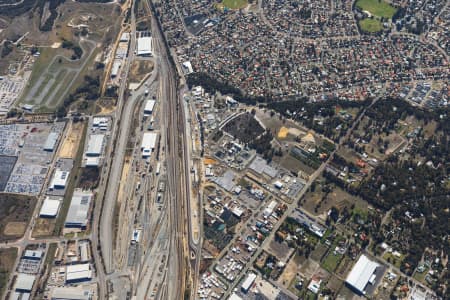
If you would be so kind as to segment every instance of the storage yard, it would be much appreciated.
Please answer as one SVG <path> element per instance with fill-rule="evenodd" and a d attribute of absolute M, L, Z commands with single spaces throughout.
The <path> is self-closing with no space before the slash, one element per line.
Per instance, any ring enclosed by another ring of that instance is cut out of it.
<path fill-rule="evenodd" d="M 48 172 L 50 164 L 54 155 L 58 142 L 65 125 L 66 124 L 62 122 L 51 124 L 42 123 L 24 124 L 0 125 L 0 158 L 2 165 L 0 177 L 0 185 L 1 191 L 24 194 L 37 195 L 41 190 Z M 4 156 L 15 157 L 16 161 L 14 163 L 14 158 L 6 158 Z M 48 137 L 52 134 L 54 139 Z"/>

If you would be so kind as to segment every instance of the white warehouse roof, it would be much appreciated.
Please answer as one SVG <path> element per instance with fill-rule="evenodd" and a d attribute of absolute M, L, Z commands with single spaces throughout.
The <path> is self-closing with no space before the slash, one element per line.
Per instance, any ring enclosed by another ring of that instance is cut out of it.
<path fill-rule="evenodd" d="M 56 132 L 50 132 L 48 136 L 44 145 L 44 150 L 47 151 L 53 151 L 55 147 L 56 143 L 58 139 L 58 133 Z"/>
<path fill-rule="evenodd" d="M 31 291 L 35 280 L 35 276 L 33 275 L 26 274 L 22 273 L 19 273 L 16 279 L 15 288 L 16 291 L 28 292 Z"/>
<path fill-rule="evenodd" d="M 87 280 L 91 279 L 92 275 L 89 264 L 79 264 L 77 265 L 68 265 L 66 269 L 66 281 L 76 281 Z"/>
<path fill-rule="evenodd" d="M 370 279 L 376 270 L 380 266 L 378 263 L 374 262 L 369 259 L 365 255 L 361 255 L 357 262 L 354 266 L 349 274 L 346 279 L 346 283 L 351 286 L 362 294 L 364 294 L 364 290 Z"/>
<path fill-rule="evenodd" d="M 111 77 L 115 77 L 117 76 L 121 65 L 121 61 L 119 60 L 115 60 L 112 67 L 111 73 Z"/>
<path fill-rule="evenodd" d="M 90 267 L 88 263 L 84 264 L 69 265 L 67 266 L 66 271 L 68 273 L 74 273 L 79 272 L 86 271 L 90 270 Z"/>
<path fill-rule="evenodd" d="M 230 300 L 242 300 L 243 298 L 234 293 L 227 299 Z"/>
<path fill-rule="evenodd" d="M 59 169 L 56 169 L 54 175 L 50 184 L 50 188 L 52 189 L 57 188 L 65 188 L 66 185 L 69 177 L 70 173 L 69 171 L 63 171 Z"/>
<path fill-rule="evenodd" d="M 96 167 L 100 165 L 100 158 L 98 157 L 87 157 L 85 162 L 85 166 L 88 167 Z"/>
<path fill-rule="evenodd" d="M 91 200 L 93 196 L 91 192 L 85 192 L 80 190 L 76 190 L 73 195 L 71 201 L 68 213 L 66 218 L 65 225 L 67 227 L 85 227 L 88 221 L 88 214 Z"/>
<path fill-rule="evenodd" d="M 86 152 L 86 156 L 100 156 L 102 152 L 103 145 L 105 136 L 104 134 L 93 134 L 89 136 L 88 146 Z"/>
<path fill-rule="evenodd" d="M 26 250 L 23 256 L 23 257 L 27 259 L 31 259 L 40 260 L 41 259 L 43 255 L 43 251 L 41 250 Z"/>
<path fill-rule="evenodd" d="M 144 115 L 147 115 L 152 114 L 154 107 L 154 106 L 156 102 L 155 100 L 146 100 L 146 101 L 144 109 Z"/>
<path fill-rule="evenodd" d="M 256 278 L 257 277 L 255 273 L 249 273 L 246 278 L 242 284 L 241 287 L 245 292 L 247 292 L 253 284 Z"/>
<path fill-rule="evenodd" d="M 58 213 L 60 207 L 61 201 L 59 200 L 51 199 L 48 197 L 45 199 L 40 211 L 40 217 L 56 217 L 56 216 Z"/>
<path fill-rule="evenodd" d="M 120 42 L 128 42 L 130 37 L 130 33 L 128 32 L 123 32 L 120 39 Z"/>
<path fill-rule="evenodd" d="M 157 134 L 155 133 L 149 132 L 145 132 L 143 136 L 141 148 L 143 157 L 148 157 L 154 149 L 156 144 L 156 140 Z"/>
<path fill-rule="evenodd" d="M 55 287 L 52 292 L 51 299 L 54 300 L 86 300 L 91 299 L 90 295 L 92 294 L 89 290 L 85 290 L 80 287 Z"/>
<path fill-rule="evenodd" d="M 150 37 L 142 37 L 137 39 L 137 55 L 140 56 L 148 56 L 152 54 L 152 38 Z"/>

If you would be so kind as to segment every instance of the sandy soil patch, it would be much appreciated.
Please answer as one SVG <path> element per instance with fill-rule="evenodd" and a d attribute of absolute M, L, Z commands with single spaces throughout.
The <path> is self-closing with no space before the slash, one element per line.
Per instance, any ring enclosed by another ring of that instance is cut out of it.
<path fill-rule="evenodd" d="M 76 123 L 71 123 L 70 127 L 68 131 L 68 134 L 63 143 L 60 151 L 59 156 L 63 158 L 70 158 L 74 159 L 77 153 L 78 148 L 80 143 L 80 138 L 82 134 L 84 127 L 84 123 L 80 122 Z"/>
<path fill-rule="evenodd" d="M 289 288 L 290 283 L 292 280 L 296 275 L 298 271 L 298 266 L 293 256 L 288 263 L 277 281 L 277 283 L 282 285 L 286 288 Z"/>
<path fill-rule="evenodd" d="M 211 158 L 204 158 L 204 164 L 207 165 L 212 165 L 217 163 L 217 161 Z"/>
<path fill-rule="evenodd" d="M 25 233 L 26 227 L 27 224 L 24 222 L 8 222 L 4 230 L 4 235 L 19 236 L 23 235 Z"/>
<path fill-rule="evenodd" d="M 287 137 L 289 130 L 289 129 L 283 126 L 284 127 L 281 127 L 278 133 L 278 138 L 283 139 L 285 139 Z"/>
<path fill-rule="evenodd" d="M 51 46 L 51 48 L 55 49 L 60 48 L 60 47 L 62 43 L 60 42 L 54 42 Z"/>

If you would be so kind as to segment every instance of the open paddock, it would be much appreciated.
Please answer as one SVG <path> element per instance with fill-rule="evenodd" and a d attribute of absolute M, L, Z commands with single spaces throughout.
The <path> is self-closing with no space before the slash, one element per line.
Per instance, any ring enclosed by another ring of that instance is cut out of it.
<path fill-rule="evenodd" d="M 0 241 L 12 240 L 19 238 L 24 234 L 26 226 L 29 222 L 35 206 L 36 204 L 36 198 L 31 196 L 26 196 L 14 194 L 0 194 L 0 207 L 3 207 L 0 211 Z"/>
<path fill-rule="evenodd" d="M 366 211 L 368 206 L 367 202 L 356 196 L 350 194 L 341 188 L 330 183 L 326 184 L 324 180 L 320 181 L 316 181 L 314 191 L 308 191 L 302 199 L 302 207 L 312 214 L 326 218 L 326 214 L 333 206 L 340 210 L 346 207 L 351 211 L 350 207 L 355 206 L 355 208 Z M 328 193 L 325 193 L 322 188 L 327 185 L 332 190 Z"/>

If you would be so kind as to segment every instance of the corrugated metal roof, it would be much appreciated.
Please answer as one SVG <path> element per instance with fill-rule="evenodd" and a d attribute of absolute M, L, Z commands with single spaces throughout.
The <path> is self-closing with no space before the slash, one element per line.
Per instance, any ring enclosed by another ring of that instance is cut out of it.
<path fill-rule="evenodd" d="M 53 300 L 61 300 L 63 299 L 68 300 L 66 299 L 75 300 L 87 300 L 91 298 L 89 296 L 90 292 L 79 287 L 55 287 L 53 290 L 51 298 Z"/>
<path fill-rule="evenodd" d="M 49 151 L 53 151 L 55 146 L 58 139 L 59 134 L 56 132 L 50 132 L 48 136 L 44 145 L 44 150 Z"/>
<path fill-rule="evenodd" d="M 40 216 L 55 217 L 57 214 L 58 213 L 61 202 L 61 201 L 53 199 L 51 199 L 48 197 L 45 199 L 40 211 Z"/>
<path fill-rule="evenodd" d="M 149 156 L 151 152 L 155 148 L 157 135 L 158 134 L 149 132 L 151 133 L 146 132 L 148 133 L 144 133 L 142 141 L 141 149 L 143 155 L 147 155 Z"/>
<path fill-rule="evenodd" d="M 86 226 L 88 218 L 88 213 L 92 196 L 92 192 L 84 192 L 79 190 L 74 192 L 66 219 L 65 224 L 66 227 L 71 226 Z"/>
<path fill-rule="evenodd" d="M 61 187 L 65 187 L 69 177 L 70 173 L 69 171 L 63 171 L 59 169 L 56 169 L 50 185 L 50 188 Z"/>
<path fill-rule="evenodd" d="M 137 55 L 148 55 L 152 53 L 152 38 L 150 37 L 142 37 L 137 39 Z"/>
<path fill-rule="evenodd" d="M 361 255 L 361 256 L 356 263 L 347 277 L 346 282 L 353 287 L 362 293 L 364 293 L 364 289 L 368 283 L 371 276 L 375 272 L 376 268 L 380 266 L 378 263 L 371 261 L 366 255 Z"/>
<path fill-rule="evenodd" d="M 89 136 L 88 146 L 86 152 L 87 157 L 88 156 L 97 156 L 101 155 L 105 136 L 104 134 L 93 134 Z"/>
<path fill-rule="evenodd" d="M 15 290 L 24 291 L 31 291 L 35 280 L 35 277 L 36 276 L 27 274 L 19 273 L 16 280 L 15 286 Z"/>

